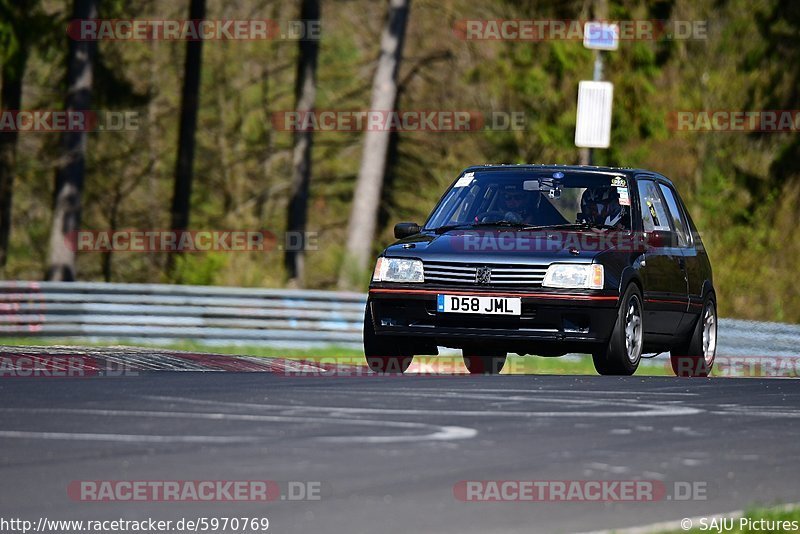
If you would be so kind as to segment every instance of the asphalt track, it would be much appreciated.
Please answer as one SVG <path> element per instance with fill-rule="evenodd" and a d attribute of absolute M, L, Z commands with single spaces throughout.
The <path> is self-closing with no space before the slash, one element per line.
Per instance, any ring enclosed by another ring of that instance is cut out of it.
<path fill-rule="evenodd" d="M 470 376 L 332 377 L 290 374 L 282 361 L 219 359 L 216 368 L 208 359 L 109 349 L 100 354 L 140 362 L 137 376 L 60 379 L 8 378 L 0 382 L 0 517 L 67 519 L 169 519 L 207 517 L 269 517 L 271 533 L 402 533 L 579 532 L 633 526 L 740 509 L 755 504 L 800 502 L 800 383 L 793 380 L 743 378 L 685 379 L 666 377 L 534 376 Z M 257 480 L 320 482 L 321 500 L 305 501 L 182 503 L 150 502 L 74 502 L 66 491 L 72 480 Z M 454 497 L 454 486 L 465 480 L 659 480 L 672 496 L 674 483 L 700 483 L 706 499 L 665 499 L 652 502 L 462 502 Z M 221 368 L 229 372 L 179 372 L 175 369 Z M 154 357 L 173 371 L 150 371 Z"/>

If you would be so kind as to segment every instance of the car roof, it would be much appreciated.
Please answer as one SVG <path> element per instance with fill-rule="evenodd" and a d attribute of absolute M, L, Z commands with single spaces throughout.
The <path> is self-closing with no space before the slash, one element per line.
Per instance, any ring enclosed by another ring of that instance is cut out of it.
<path fill-rule="evenodd" d="M 473 165 L 463 170 L 462 174 L 466 172 L 485 171 L 511 171 L 515 170 L 532 171 L 565 171 L 595 173 L 615 175 L 622 175 L 628 177 L 635 177 L 642 174 L 651 176 L 659 179 L 673 186 L 672 181 L 659 173 L 645 169 L 624 167 L 591 166 L 587 165 L 566 165 L 544 164 L 484 164 L 482 165 Z"/>

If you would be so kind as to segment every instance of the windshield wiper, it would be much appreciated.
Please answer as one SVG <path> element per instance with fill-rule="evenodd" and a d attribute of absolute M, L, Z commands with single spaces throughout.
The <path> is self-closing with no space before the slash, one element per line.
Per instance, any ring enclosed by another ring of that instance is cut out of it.
<path fill-rule="evenodd" d="M 465 223 L 441 226 L 433 230 L 437 234 L 441 234 L 448 231 L 456 229 L 464 229 L 495 226 L 510 227 L 524 229 L 526 229 L 530 226 L 526 223 L 503 220 L 498 221 L 488 222 Z"/>
<path fill-rule="evenodd" d="M 440 226 L 432 230 L 437 234 L 441 234 L 451 230 L 466 228 L 473 226 L 468 223 L 462 223 L 460 224 L 455 224 Z"/>
<path fill-rule="evenodd" d="M 584 223 L 570 223 L 554 225 L 529 226 L 524 229 L 529 230 L 534 230 L 545 229 L 549 230 L 568 229 L 602 229 L 613 230 L 618 228 L 610 225 L 595 223 Z"/>

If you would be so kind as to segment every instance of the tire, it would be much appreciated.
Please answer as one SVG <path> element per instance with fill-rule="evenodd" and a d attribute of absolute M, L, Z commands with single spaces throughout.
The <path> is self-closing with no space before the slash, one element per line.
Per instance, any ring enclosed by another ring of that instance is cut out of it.
<path fill-rule="evenodd" d="M 643 303 L 640 291 L 635 284 L 630 284 L 623 295 L 617 314 L 617 319 L 608 345 L 593 353 L 593 360 L 596 371 L 602 375 L 614 375 L 629 376 L 635 373 L 641 360 L 644 339 L 643 318 Z"/>
<path fill-rule="evenodd" d="M 701 313 L 689 338 L 673 349 L 670 353 L 672 369 L 676 376 L 685 377 L 708 377 L 713 367 L 716 352 L 718 320 L 716 302 L 713 294 L 709 294 L 705 299 Z"/>
<path fill-rule="evenodd" d="M 606 353 L 604 349 L 599 350 L 599 351 L 592 353 L 592 357 L 595 368 L 598 374 L 603 375 L 614 375 L 613 369 L 610 367 L 606 361 Z"/>
<path fill-rule="evenodd" d="M 462 352 L 464 363 L 470 374 L 480 374 L 484 375 L 493 374 L 499 374 L 504 366 L 507 354 L 498 352 L 496 353 L 480 349 L 463 349 Z"/>
<path fill-rule="evenodd" d="M 377 336 L 374 331 L 373 321 L 370 305 L 368 301 L 365 311 L 363 334 L 365 359 L 370 369 L 375 373 L 388 374 L 401 374 L 405 372 L 413 361 L 413 355 L 408 344 L 403 340 L 393 336 Z"/>

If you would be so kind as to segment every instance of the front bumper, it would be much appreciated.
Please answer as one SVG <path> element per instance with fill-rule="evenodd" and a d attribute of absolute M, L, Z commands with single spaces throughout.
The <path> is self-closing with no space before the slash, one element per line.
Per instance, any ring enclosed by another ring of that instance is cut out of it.
<path fill-rule="evenodd" d="M 609 340 L 617 317 L 619 294 L 615 291 L 574 292 L 554 291 L 504 291 L 484 289 L 442 288 L 405 286 L 401 287 L 375 284 L 369 290 L 369 298 L 376 335 L 414 336 L 425 337 L 439 345 L 458 346 L 486 341 L 501 342 L 518 345 L 530 342 L 553 344 L 554 348 L 563 345 L 566 350 L 573 350 L 576 346 L 605 343 Z M 522 297 L 522 316 L 503 316 L 441 313 L 437 312 L 436 301 L 438 294 L 457 295 L 484 295 L 500 297 Z"/>

